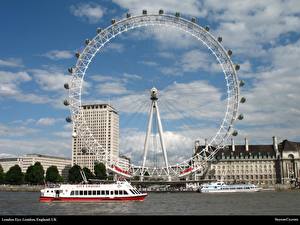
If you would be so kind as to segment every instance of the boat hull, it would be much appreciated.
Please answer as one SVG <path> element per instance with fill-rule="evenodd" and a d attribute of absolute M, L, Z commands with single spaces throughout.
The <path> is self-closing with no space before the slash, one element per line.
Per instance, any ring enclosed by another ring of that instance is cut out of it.
<path fill-rule="evenodd" d="M 115 202 L 124 201 L 143 201 L 147 195 L 146 194 L 144 195 L 137 196 L 119 197 L 88 197 L 84 198 L 80 197 L 56 197 L 58 198 L 52 197 L 43 197 L 41 196 L 39 200 L 41 202 L 112 202 L 117 201 Z"/>
<path fill-rule="evenodd" d="M 257 189 L 253 190 L 201 190 L 198 192 L 203 193 L 241 193 L 258 192 L 259 190 L 260 189 Z"/>

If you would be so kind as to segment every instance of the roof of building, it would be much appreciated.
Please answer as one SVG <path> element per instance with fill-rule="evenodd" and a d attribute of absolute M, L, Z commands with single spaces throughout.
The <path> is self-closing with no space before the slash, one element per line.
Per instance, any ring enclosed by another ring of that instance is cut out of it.
<path fill-rule="evenodd" d="M 16 161 L 19 159 L 15 157 L 11 157 L 9 158 L 0 158 L 0 161 L 3 162 Z"/>
<path fill-rule="evenodd" d="M 31 154 L 26 154 L 25 157 L 43 157 L 47 158 L 60 159 L 67 160 L 71 160 L 70 158 L 55 156 L 44 155 L 40 154 L 33 153 Z"/>
<path fill-rule="evenodd" d="M 84 109 L 90 109 L 88 108 L 97 109 L 107 109 L 105 108 L 113 110 L 114 112 L 118 112 L 117 111 L 112 105 L 105 103 L 96 103 L 92 104 L 83 104 L 80 106 Z"/>
<path fill-rule="evenodd" d="M 236 150 L 232 151 L 232 146 L 230 145 L 227 146 L 216 153 L 216 157 L 222 156 L 240 156 L 241 154 L 246 156 L 249 155 L 262 155 L 275 156 L 276 154 L 273 144 L 271 145 L 248 145 L 248 151 L 246 151 L 246 146 L 244 145 L 235 145 L 235 149 Z M 300 151 L 300 142 L 293 142 L 286 140 L 284 140 L 284 141 L 278 144 L 278 148 L 279 152 L 290 151 Z M 195 153 L 199 153 L 201 149 L 205 148 L 206 147 L 202 145 L 203 146 L 199 146 Z"/>
<path fill-rule="evenodd" d="M 278 147 L 279 151 L 300 151 L 300 142 L 294 142 L 286 140 L 284 140 L 284 141 L 280 143 Z"/>

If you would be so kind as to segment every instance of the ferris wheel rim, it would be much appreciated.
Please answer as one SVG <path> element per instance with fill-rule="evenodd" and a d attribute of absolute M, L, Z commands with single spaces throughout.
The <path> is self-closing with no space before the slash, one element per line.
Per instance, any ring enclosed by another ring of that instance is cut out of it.
<path fill-rule="evenodd" d="M 123 33 L 139 27 L 145 27 L 151 25 L 165 25 L 163 26 L 178 28 L 195 37 L 200 41 L 214 54 L 222 68 L 225 77 L 227 89 L 227 97 L 226 112 L 219 129 L 215 136 L 209 141 L 208 146 L 217 146 L 215 152 L 224 147 L 224 143 L 230 135 L 230 133 L 233 127 L 233 124 L 236 119 L 239 106 L 239 91 L 238 78 L 234 67 L 230 57 L 226 52 L 225 48 L 221 45 L 211 33 L 207 31 L 201 26 L 186 19 L 168 14 L 148 14 L 146 15 L 141 15 L 133 16 L 129 18 L 125 18 L 110 25 L 95 36 L 87 45 L 79 56 L 76 64 L 74 73 L 72 73 L 72 84 L 69 93 L 69 99 L 73 100 L 70 105 L 70 110 L 73 118 L 74 117 L 73 123 L 78 122 L 77 116 L 83 120 L 79 127 L 85 128 L 85 132 L 90 133 L 89 127 L 86 124 L 84 117 L 80 114 L 82 85 L 85 74 L 93 58 L 110 40 Z M 213 49 L 206 42 L 187 30 L 185 26 L 181 27 L 176 23 L 171 21 L 174 20 L 185 23 L 185 25 L 190 25 L 191 30 L 196 29 L 200 30 L 206 34 L 209 39 L 214 41 L 216 49 L 225 54 L 227 63 L 229 64 L 229 68 L 225 68 L 231 71 L 232 81 L 234 85 L 231 90 L 228 82 L 228 78 L 222 62 Z M 119 25 L 124 23 L 128 26 L 123 30 L 116 29 L 117 33 L 109 33 L 108 31 Z M 198 153 L 183 162 L 179 163 L 185 166 L 197 157 L 199 157 L 199 153 Z M 228 129 L 221 139 L 218 144 L 217 142 L 220 134 L 224 129 Z M 231 118 L 227 120 L 227 117 L 230 113 L 229 104 L 233 105 L 231 112 Z M 100 43 L 96 40 L 103 37 L 100 46 L 96 45 Z M 130 23 L 125 23 L 137 19 L 129 28 Z M 94 139 L 94 143 L 98 144 L 103 151 L 103 147 Z M 131 164 L 132 169 L 141 167 Z M 158 18 L 158 16 L 161 20 L 151 20 L 152 17 Z M 92 48 L 95 50 L 91 55 L 89 51 Z M 169 165 L 170 169 L 176 165 Z M 138 19 L 145 19 L 147 20 L 138 21 Z M 224 126 L 227 121 L 228 127 Z M 97 155 L 105 155 L 100 153 L 100 154 L 96 152 Z M 210 156 L 207 160 L 212 160 Z M 167 23 L 158 23 L 163 21 Z M 78 97 L 77 103 L 76 101 L 76 97 Z M 162 20 L 167 19 L 172 19 L 170 20 Z M 79 86 L 77 85 L 79 81 Z"/>

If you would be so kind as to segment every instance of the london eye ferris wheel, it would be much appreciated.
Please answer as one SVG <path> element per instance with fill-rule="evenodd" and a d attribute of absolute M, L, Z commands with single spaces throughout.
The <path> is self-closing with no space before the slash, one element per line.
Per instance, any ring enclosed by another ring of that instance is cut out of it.
<path fill-rule="evenodd" d="M 120 175 L 127 177 L 139 176 L 143 178 L 145 174 L 153 177 L 158 176 L 165 177 L 169 179 L 176 177 L 183 177 L 198 171 L 204 171 L 208 162 L 212 160 L 217 152 L 221 149 L 225 147 L 226 141 L 231 135 L 236 136 L 238 133 L 233 127 L 235 121 L 243 119 L 243 115 L 238 113 L 240 103 L 244 103 L 246 99 L 240 96 L 240 87 L 244 85 L 243 81 L 238 79 L 237 72 L 241 66 L 233 63 L 231 58 L 232 50 L 226 50 L 222 45 L 222 37 L 215 38 L 209 31 L 209 27 L 203 27 L 197 24 L 195 17 L 190 20 L 182 18 L 178 12 L 174 15 L 166 14 L 161 10 L 156 14 L 148 14 L 146 10 L 143 10 L 141 15 L 131 16 L 128 12 L 125 19 L 117 21 L 113 19 L 110 26 L 104 29 L 97 29 L 97 35 L 92 39 L 85 39 L 85 47 L 82 52 L 76 52 L 77 61 L 76 66 L 68 69 L 72 77 L 69 83 L 64 84 L 65 89 L 69 90 L 69 96 L 63 103 L 70 108 L 71 116 L 67 118 L 67 122 L 72 122 L 77 131 L 73 133 L 73 137 L 80 137 L 83 141 L 86 148 L 97 156 L 97 160 L 104 163 L 108 169 Z M 140 165 L 131 164 L 128 170 L 121 169 L 117 161 L 111 160 L 107 161 L 105 156 L 106 150 L 93 135 L 91 130 L 85 120 L 81 109 L 82 105 L 82 87 L 86 72 L 96 55 L 102 49 L 113 39 L 123 33 L 132 31 L 141 27 L 171 27 L 175 29 L 183 31 L 194 38 L 209 50 L 210 54 L 214 56 L 221 67 L 225 79 L 226 89 L 225 109 L 225 113 L 219 127 L 214 135 L 208 142 L 205 147 L 187 159 L 171 164 L 168 159 L 168 154 L 164 138 L 164 128 L 162 123 L 159 99 L 164 97 L 157 87 L 153 86 L 147 92 L 148 110 L 147 120 L 143 121 L 147 126 L 143 146 L 141 146 L 143 154 L 142 160 Z M 147 166 L 146 163 L 152 131 L 155 127 L 157 134 L 163 157 L 163 165 L 159 166 Z"/>

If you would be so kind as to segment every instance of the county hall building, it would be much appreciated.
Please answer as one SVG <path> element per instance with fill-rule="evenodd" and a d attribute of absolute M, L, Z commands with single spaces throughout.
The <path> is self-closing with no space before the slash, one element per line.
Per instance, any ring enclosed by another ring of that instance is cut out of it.
<path fill-rule="evenodd" d="M 213 161 L 208 164 L 208 168 L 204 174 L 195 174 L 195 179 L 222 180 L 226 183 L 250 183 L 262 185 L 287 184 L 295 181 L 299 181 L 300 169 L 300 142 L 294 142 L 285 140 L 280 143 L 277 143 L 277 138 L 273 136 L 273 143 L 270 145 L 249 145 L 247 138 L 244 145 L 235 145 L 233 139 L 231 144 L 218 152 L 215 156 Z M 206 146 L 195 145 L 195 153 L 201 152 L 199 151 Z"/>

